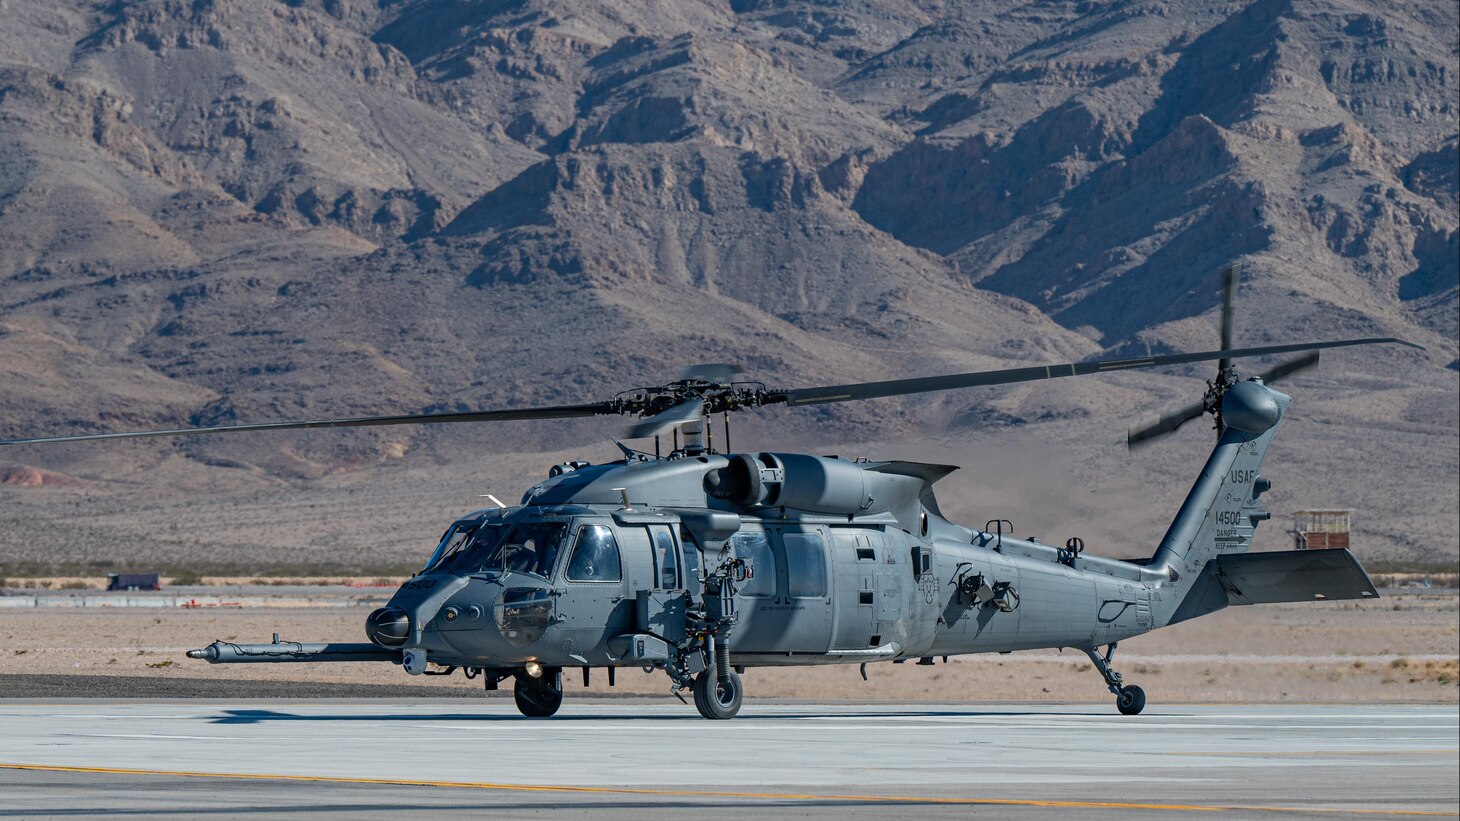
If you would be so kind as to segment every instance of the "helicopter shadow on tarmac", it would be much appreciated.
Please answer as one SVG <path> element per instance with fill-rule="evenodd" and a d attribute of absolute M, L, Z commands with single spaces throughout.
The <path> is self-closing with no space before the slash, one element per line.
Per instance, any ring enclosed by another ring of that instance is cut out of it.
<path fill-rule="evenodd" d="M 262 724 L 271 722 L 432 721 L 519 722 L 534 720 L 522 715 L 500 713 L 414 713 L 406 712 L 311 715 L 260 709 L 225 710 L 209 723 L 233 725 Z M 933 710 L 913 711 L 819 712 L 813 710 L 767 714 L 763 718 L 779 720 L 813 720 L 847 718 L 855 720 L 878 719 L 916 719 L 939 718 L 953 719 L 990 718 L 1099 718 L 1108 716 L 1108 711 L 1092 709 L 1061 711 L 995 710 Z M 560 714 L 550 720 L 555 723 L 568 722 L 634 721 L 639 722 L 670 721 L 699 721 L 698 713 L 647 716 L 637 713 L 619 713 L 576 715 Z"/>

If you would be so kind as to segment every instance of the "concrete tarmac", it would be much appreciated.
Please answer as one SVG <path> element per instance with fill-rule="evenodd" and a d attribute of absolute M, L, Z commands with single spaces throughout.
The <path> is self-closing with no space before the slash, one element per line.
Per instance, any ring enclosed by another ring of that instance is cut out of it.
<path fill-rule="evenodd" d="M 1120 717 L 1111 705 L 749 703 L 735 721 L 709 722 L 675 701 L 579 699 L 548 720 L 526 720 L 507 702 L 426 701 L 96 701 L 56 702 L 0 701 L 0 817 L 211 816 L 400 817 L 412 811 L 517 818 L 553 813 L 609 819 L 673 813 L 715 817 L 944 816 L 1106 818 L 1219 813 L 1227 817 L 1455 815 L 1460 808 L 1460 719 L 1454 706 L 1151 705 L 1141 717 Z"/>

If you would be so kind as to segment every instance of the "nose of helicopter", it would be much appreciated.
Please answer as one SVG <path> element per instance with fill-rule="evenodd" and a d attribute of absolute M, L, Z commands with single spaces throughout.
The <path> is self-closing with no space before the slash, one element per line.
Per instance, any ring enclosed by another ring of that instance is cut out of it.
<path fill-rule="evenodd" d="M 374 610 L 367 619 L 365 630 L 368 638 L 373 642 L 383 647 L 396 648 L 403 646 L 410 636 L 411 624 L 409 614 L 398 608 L 388 606 Z"/>
<path fill-rule="evenodd" d="M 382 607 L 369 614 L 365 624 L 365 635 L 376 645 L 393 650 L 416 648 L 428 650 L 434 659 L 514 661 L 521 658 L 538 659 L 552 642 L 557 619 L 554 593 L 548 580 L 513 573 L 505 579 L 486 574 L 473 578 L 440 576 L 420 577 L 407 583 Z"/>
<path fill-rule="evenodd" d="M 555 595 L 548 580 L 510 573 L 505 577 L 484 575 L 443 602 L 438 610 L 416 628 L 423 646 L 435 647 L 455 655 L 467 663 L 511 664 L 527 660 L 541 661 L 552 658 L 559 649 L 556 631 Z"/>
<path fill-rule="evenodd" d="M 415 577 L 403 585 L 384 606 L 371 613 L 365 622 L 365 632 L 370 641 L 385 648 L 394 649 L 417 646 L 422 638 L 422 630 L 430 625 L 445 601 L 456 591 L 466 584 L 466 578 L 443 576 Z"/>

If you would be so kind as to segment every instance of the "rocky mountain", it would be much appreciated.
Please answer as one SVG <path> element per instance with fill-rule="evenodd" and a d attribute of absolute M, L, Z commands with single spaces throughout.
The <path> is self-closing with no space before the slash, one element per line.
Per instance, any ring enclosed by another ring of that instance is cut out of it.
<path fill-rule="evenodd" d="M 1428 347 L 1335 354 L 1305 386 L 1304 401 L 1345 426 L 1409 436 L 1380 471 L 1402 471 L 1403 454 L 1426 453 L 1426 491 L 1372 496 L 1358 477 L 1332 493 L 1361 497 L 1385 518 L 1454 519 L 1459 285 L 1456 6 L 1336 0 L 1038 2 L 617 0 L 0 0 L 0 434 L 13 435 L 590 400 L 673 376 L 684 363 L 729 360 L 774 385 L 815 384 L 1078 359 L 1127 350 L 1201 350 L 1215 344 L 1216 270 L 1241 262 L 1239 342 L 1394 334 Z M 6 475 L 68 477 L 104 487 L 150 464 L 160 486 L 205 474 L 240 489 L 407 462 L 456 465 L 493 451 L 553 450 L 602 437 L 602 424 L 547 424 L 253 437 L 0 453 Z M 1091 418 L 1114 440 L 1132 417 L 1200 390 L 1190 378 L 1136 376 L 874 404 L 748 420 L 746 434 L 819 445 L 926 433 L 997 432 Z M 1454 527 L 1434 545 L 1387 545 L 1402 554 L 1456 553 Z M 1319 430 L 1291 456 L 1301 465 L 1327 464 Z M 1088 437 L 1061 426 L 1075 451 Z"/>

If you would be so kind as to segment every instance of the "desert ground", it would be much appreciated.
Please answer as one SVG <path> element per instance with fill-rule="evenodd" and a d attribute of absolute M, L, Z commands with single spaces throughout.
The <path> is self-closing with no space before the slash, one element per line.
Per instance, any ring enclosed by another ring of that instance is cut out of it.
<path fill-rule="evenodd" d="M 1116 668 L 1145 689 L 1152 702 L 1456 702 L 1460 691 L 1460 618 L 1455 590 L 1415 592 L 1386 591 L 1382 600 L 1237 607 L 1121 643 Z M 456 675 L 411 677 L 395 666 L 373 664 L 216 666 L 185 658 L 184 651 L 217 639 L 267 642 L 272 633 L 300 641 L 362 641 L 366 607 L 248 609 L 57 608 L 0 608 L 0 695 L 41 698 L 185 696 L 284 697 L 455 695 L 481 697 L 480 685 Z M 866 683 L 855 666 L 748 670 L 746 679 L 749 695 L 826 700 L 917 701 L 1090 701 L 1107 697 L 1098 676 L 1079 652 L 1034 651 L 1010 654 L 953 658 L 933 666 L 870 664 Z M 665 676 L 623 669 L 612 692 L 601 670 L 592 680 L 594 694 L 669 694 Z M 570 694 L 583 689 L 579 676 L 564 676 Z"/>

